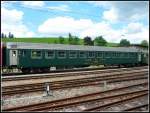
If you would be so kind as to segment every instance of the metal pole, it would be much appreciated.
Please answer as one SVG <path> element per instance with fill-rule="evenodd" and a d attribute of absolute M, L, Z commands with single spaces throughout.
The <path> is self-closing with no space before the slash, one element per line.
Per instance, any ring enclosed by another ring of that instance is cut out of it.
<path fill-rule="evenodd" d="M 45 83 L 46 89 L 46 96 L 51 96 L 52 95 L 50 91 L 50 87 L 48 83 Z"/>

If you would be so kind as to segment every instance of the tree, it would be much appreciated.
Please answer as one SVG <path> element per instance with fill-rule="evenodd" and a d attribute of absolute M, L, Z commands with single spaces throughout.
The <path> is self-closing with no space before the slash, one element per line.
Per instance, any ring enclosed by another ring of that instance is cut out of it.
<path fill-rule="evenodd" d="M 104 46 L 108 43 L 107 42 L 102 36 L 97 36 L 99 37 L 96 37 L 94 41 L 95 45 L 100 46 Z"/>
<path fill-rule="evenodd" d="M 7 36 L 8 35 L 4 34 L 4 38 L 7 38 Z"/>
<path fill-rule="evenodd" d="M 1 38 L 4 38 L 4 33 L 1 33 Z"/>
<path fill-rule="evenodd" d="M 11 34 L 11 31 L 10 33 L 9 31 L 8 38 L 14 38 L 14 36 L 15 35 Z"/>
<path fill-rule="evenodd" d="M 15 35 L 11 34 L 11 38 L 14 38 L 14 36 Z"/>
<path fill-rule="evenodd" d="M 54 42 L 56 45 L 58 43 L 56 39 Z"/>
<path fill-rule="evenodd" d="M 130 46 L 130 42 L 126 39 L 121 39 L 120 44 L 118 45 L 123 46 Z"/>
<path fill-rule="evenodd" d="M 72 37 L 71 33 L 69 33 L 69 37 Z"/>
<path fill-rule="evenodd" d="M 92 37 L 87 36 L 85 37 L 84 38 L 84 45 L 94 45 L 94 43 L 91 38 Z"/>
<path fill-rule="evenodd" d="M 73 39 L 73 44 L 78 45 L 79 43 L 79 39 L 76 35 Z"/>
<path fill-rule="evenodd" d="M 73 44 L 73 38 L 70 32 L 69 34 L 68 43 L 71 44 Z"/>
<path fill-rule="evenodd" d="M 11 32 L 9 32 L 8 37 L 9 38 L 11 38 Z"/>
<path fill-rule="evenodd" d="M 60 35 L 59 40 L 60 44 L 64 44 L 65 39 L 61 36 Z"/>
<path fill-rule="evenodd" d="M 141 46 L 149 47 L 148 46 L 148 41 L 147 40 L 143 40 L 142 42 L 141 40 Z"/>

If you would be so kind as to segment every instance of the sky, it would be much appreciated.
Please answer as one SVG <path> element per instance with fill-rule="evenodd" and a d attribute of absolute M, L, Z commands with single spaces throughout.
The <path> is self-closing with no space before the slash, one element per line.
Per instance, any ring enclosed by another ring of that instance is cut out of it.
<path fill-rule="evenodd" d="M 34 37 L 57 37 L 62 36 L 66 37 L 70 33 L 75 36 L 77 36 L 83 39 L 85 36 L 89 36 L 93 39 L 98 36 L 102 36 L 109 42 L 119 43 L 121 39 L 126 39 L 133 43 L 141 43 L 142 40 L 146 40 L 149 41 L 149 1 L 1 1 L 1 32 L 8 34 L 9 32 L 13 33 L 15 37 L 27 37 L 25 38 Z"/>

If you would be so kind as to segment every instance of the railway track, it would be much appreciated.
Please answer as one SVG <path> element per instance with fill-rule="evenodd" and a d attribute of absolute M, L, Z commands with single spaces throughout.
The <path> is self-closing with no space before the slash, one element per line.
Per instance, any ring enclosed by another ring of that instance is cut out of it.
<path fill-rule="evenodd" d="M 3 82 L 8 81 L 24 80 L 36 79 L 53 78 L 60 77 L 75 76 L 79 76 L 84 75 L 95 74 L 104 73 L 113 72 L 111 71 L 116 72 L 127 71 L 134 70 L 138 70 L 147 69 L 146 67 L 148 66 L 143 66 L 145 67 L 141 67 L 127 68 L 111 69 L 99 70 L 85 71 L 73 72 L 57 73 L 53 74 L 55 73 L 41 74 L 37 74 L 33 75 L 29 76 L 31 75 L 26 76 L 28 75 L 22 76 L 24 75 L 20 76 L 6 76 L 2 77 L 2 80 Z"/>
<path fill-rule="evenodd" d="M 118 66 L 116 67 L 107 67 L 93 68 L 82 68 L 68 69 L 60 69 L 54 70 L 50 70 L 49 73 L 55 73 L 68 72 L 81 71 L 95 70 L 96 70 L 111 69 L 109 68 L 114 69 L 118 68 Z M 27 75 L 30 73 L 23 73 L 19 72 L 7 73 L 6 74 L 4 71 L 3 76 L 8 76 L 21 75 Z M 46 72 L 33 72 L 30 74 L 40 74 L 38 73 L 43 74 Z"/>
<path fill-rule="evenodd" d="M 149 106 L 149 104 L 145 103 L 147 104 L 144 104 L 136 106 L 122 110 L 125 111 L 138 111 L 139 109 L 139 111 L 143 108 L 148 108 Z"/>
<path fill-rule="evenodd" d="M 81 68 L 69 69 L 65 69 L 61 70 L 63 69 L 53 70 L 49 71 L 49 73 L 57 73 L 68 72 L 83 71 L 97 70 L 101 70 L 114 69 L 118 69 L 118 66 L 109 66 L 107 67 L 102 67 L 98 68 L 100 67 L 94 68 Z M 18 75 L 17 76 L 23 75 L 27 75 L 30 73 L 22 73 L 18 72 L 10 73 L 4 73 L 4 71 L 2 75 L 5 76 L 12 76 L 16 75 L 14 76 Z M 148 66 L 138 66 L 134 67 L 125 67 L 128 68 L 143 68 L 141 67 L 145 68 L 148 68 Z M 46 74 L 43 72 L 33 72 L 30 74 L 40 74 L 38 73 L 42 74 Z"/>
<path fill-rule="evenodd" d="M 148 96 L 148 92 L 147 88 L 143 88 L 139 90 L 138 87 L 145 86 L 149 85 L 148 84 L 147 82 L 142 82 L 144 83 L 132 84 L 122 87 L 116 88 L 104 91 L 96 92 L 97 93 L 92 93 L 84 95 L 73 97 L 57 100 L 41 103 L 29 105 L 17 107 L 9 108 L 1 110 L 4 111 L 53 111 L 70 107 L 74 107 L 85 104 L 93 102 L 101 101 L 106 102 L 101 105 L 102 106 L 90 107 L 91 108 L 87 107 L 86 109 L 80 111 L 93 111 L 100 109 L 112 106 L 112 105 L 116 105 L 122 102 L 124 102 L 124 103 L 132 100 L 140 98 L 144 96 Z M 110 100 L 112 101 L 109 101 Z"/>
<path fill-rule="evenodd" d="M 134 101 L 136 99 L 140 98 L 144 96 L 148 96 L 148 90 L 143 90 L 135 92 L 124 94 L 126 95 L 124 95 L 125 97 L 126 98 L 120 97 L 116 100 L 118 101 L 107 103 L 109 104 L 104 104 L 100 106 L 98 106 L 84 110 L 82 111 L 103 111 L 103 109 L 106 109 L 110 107 L 115 106 L 122 104 L 129 103 L 127 102 Z M 119 99 L 119 98 L 123 98 L 124 99 Z M 132 94 L 134 93 L 134 97 Z"/>
<path fill-rule="evenodd" d="M 55 81 L 48 83 L 51 89 L 51 90 L 55 90 L 67 88 L 79 87 L 83 86 L 98 85 L 103 85 L 105 80 L 108 83 L 122 82 L 123 81 L 146 79 L 148 78 L 148 72 L 146 71 L 137 72 L 131 71 L 132 72 L 112 73 L 110 75 L 110 73 L 106 75 L 106 74 L 102 76 L 101 74 L 101 76 L 85 78 L 67 80 L 59 81 Z M 45 90 L 45 83 L 38 83 L 34 84 L 28 84 L 24 85 L 10 86 L 2 87 L 2 95 L 13 95 L 17 94 L 30 92 L 43 91 Z"/>

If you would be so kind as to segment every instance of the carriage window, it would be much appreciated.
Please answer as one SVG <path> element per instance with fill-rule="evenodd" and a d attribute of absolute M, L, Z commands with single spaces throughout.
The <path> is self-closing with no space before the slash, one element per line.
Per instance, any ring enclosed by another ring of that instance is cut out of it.
<path fill-rule="evenodd" d="M 130 57 L 134 57 L 134 53 L 130 53 Z"/>
<path fill-rule="evenodd" d="M 40 51 L 32 51 L 31 53 L 31 57 L 34 58 L 41 58 L 42 56 L 42 52 Z"/>
<path fill-rule="evenodd" d="M 19 50 L 19 53 L 18 51 L 19 55 L 24 57 L 25 55 L 25 50 Z"/>
<path fill-rule="evenodd" d="M 77 52 L 73 51 L 75 52 L 71 51 L 69 54 L 69 58 L 76 58 L 77 56 Z"/>
<path fill-rule="evenodd" d="M 113 52 L 112 55 L 112 57 L 115 57 L 115 52 Z"/>
<path fill-rule="evenodd" d="M 105 57 L 109 57 L 109 53 L 107 52 L 105 52 Z"/>
<path fill-rule="evenodd" d="M 45 58 L 54 58 L 55 54 L 54 55 L 54 51 L 46 51 L 45 56 Z"/>
<path fill-rule="evenodd" d="M 66 54 L 65 51 L 58 51 L 58 57 L 61 58 L 65 58 Z"/>
<path fill-rule="evenodd" d="M 86 57 L 86 53 L 84 52 L 79 52 L 79 57 L 81 58 L 85 58 Z"/>
<path fill-rule="evenodd" d="M 124 57 L 128 58 L 126 57 L 128 57 L 128 53 L 124 53 Z"/>
<path fill-rule="evenodd" d="M 124 53 L 120 53 L 120 57 L 124 57 Z"/>
<path fill-rule="evenodd" d="M 95 52 L 89 52 L 89 56 L 88 54 L 89 58 L 93 58 L 95 56 L 94 53 Z"/>
<path fill-rule="evenodd" d="M 96 56 L 101 57 L 102 57 L 102 52 L 98 52 L 97 54 L 99 55 Z"/>
<path fill-rule="evenodd" d="M 26 52 L 24 49 L 22 52 L 22 56 L 25 56 Z"/>
<path fill-rule="evenodd" d="M 24 58 L 25 54 L 25 50 L 20 50 L 19 53 L 19 55 L 23 56 Z"/>
<path fill-rule="evenodd" d="M 118 52 L 116 53 L 116 57 L 119 57 L 120 56 Z"/>

